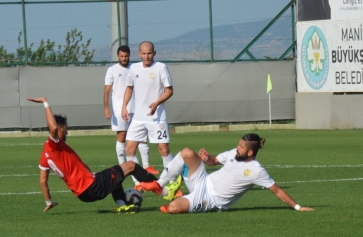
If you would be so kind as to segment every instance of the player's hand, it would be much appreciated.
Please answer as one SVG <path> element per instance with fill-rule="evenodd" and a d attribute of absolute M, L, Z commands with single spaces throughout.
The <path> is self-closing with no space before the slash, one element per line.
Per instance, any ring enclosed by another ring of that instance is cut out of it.
<path fill-rule="evenodd" d="M 309 207 L 302 207 L 302 206 L 297 210 L 300 211 L 306 211 L 304 212 L 309 211 L 314 211 L 314 209 Z"/>
<path fill-rule="evenodd" d="M 111 117 L 111 116 L 110 112 L 108 108 L 105 108 L 104 111 L 104 115 L 106 119 L 110 119 Z"/>
<path fill-rule="evenodd" d="M 201 148 L 199 151 L 199 156 L 202 160 L 206 160 L 208 158 L 209 154 L 209 153 L 205 148 Z"/>
<path fill-rule="evenodd" d="M 150 111 L 147 115 L 147 116 L 151 116 L 154 115 L 155 112 L 157 108 L 158 104 L 155 102 L 153 103 L 152 103 L 149 105 Z"/>
<path fill-rule="evenodd" d="M 44 210 L 42 211 L 45 212 L 46 212 L 52 208 L 58 205 L 58 202 L 54 202 L 51 204 L 46 206 Z"/>
<path fill-rule="evenodd" d="M 42 103 L 47 102 L 47 99 L 44 97 L 40 97 L 42 98 L 27 98 L 27 100 L 38 103 Z"/>
<path fill-rule="evenodd" d="M 127 110 L 127 109 L 122 108 L 122 115 L 121 113 L 123 120 L 128 121 L 129 121 L 129 114 Z"/>

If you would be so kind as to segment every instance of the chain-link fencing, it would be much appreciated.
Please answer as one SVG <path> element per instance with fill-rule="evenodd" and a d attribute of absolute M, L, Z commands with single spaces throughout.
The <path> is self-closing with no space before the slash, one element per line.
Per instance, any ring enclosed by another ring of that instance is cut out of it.
<path fill-rule="evenodd" d="M 295 34 L 295 0 L 262 0 L 258 1 L 236 0 L 189 0 L 143 1 L 135 0 L 123 1 L 119 0 L 107 1 L 95 0 L 75 1 L 65 0 L 61 1 L 51 0 L 11 0 L 0 2 L 0 66 L 5 67 L 20 65 L 53 65 L 57 66 L 68 65 L 102 65 L 117 61 L 116 50 L 120 44 L 128 44 L 131 49 L 131 61 L 138 61 L 137 51 L 139 43 L 146 40 L 154 42 L 157 51 L 156 60 L 167 62 L 231 62 L 240 61 L 285 60 L 294 58 Z"/>

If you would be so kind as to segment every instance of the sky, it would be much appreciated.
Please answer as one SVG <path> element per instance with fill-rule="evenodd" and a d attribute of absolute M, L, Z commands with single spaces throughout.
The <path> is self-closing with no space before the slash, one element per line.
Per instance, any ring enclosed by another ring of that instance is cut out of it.
<path fill-rule="evenodd" d="M 99 2 L 97 3 L 69 3 L 27 4 L 25 10 L 28 40 L 28 44 L 33 43 L 37 46 L 41 39 L 50 39 L 58 44 L 64 44 L 66 33 L 71 29 L 76 28 L 83 33 L 84 39 L 92 38 L 91 46 L 97 48 L 110 46 L 113 40 L 111 36 L 111 26 L 116 24 L 111 22 L 111 11 L 117 5 L 106 2 Z M 191 31 L 209 27 L 209 0 L 166 0 L 162 1 L 132 1 L 128 3 L 129 44 L 138 43 L 145 40 L 156 42 L 162 40 L 174 38 Z M 212 0 L 212 8 L 213 26 L 242 23 L 256 21 L 276 16 L 281 9 L 288 4 L 291 0 L 261 0 L 257 1 L 245 0 Z M 0 3 L 0 46 L 4 45 L 8 51 L 14 51 L 18 46 L 18 33 L 23 30 L 21 4 L 5 5 Z M 20 0 L 4 0 L 0 2 L 20 2 Z M 29 0 L 26 2 L 35 2 L 35 0 Z"/>

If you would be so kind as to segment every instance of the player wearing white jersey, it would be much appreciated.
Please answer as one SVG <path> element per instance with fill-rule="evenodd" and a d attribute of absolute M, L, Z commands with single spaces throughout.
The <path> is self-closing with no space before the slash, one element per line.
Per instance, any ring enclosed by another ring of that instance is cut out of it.
<path fill-rule="evenodd" d="M 119 164 L 125 163 L 125 140 L 127 131 L 134 112 L 134 102 L 133 95 L 127 106 L 127 109 L 130 113 L 130 118 L 126 121 L 122 119 L 121 112 L 124 94 L 126 87 L 126 81 L 130 66 L 129 62 L 130 50 L 128 46 L 121 46 L 117 49 L 117 53 L 119 61 L 118 63 L 108 68 L 105 78 L 104 103 L 104 117 L 111 120 L 111 130 L 117 132 L 116 151 Z M 149 165 L 149 148 L 146 142 L 141 142 L 138 147 L 142 159 L 143 167 L 153 174 L 158 174 L 159 172 Z M 112 116 L 109 110 L 109 99 L 111 90 L 112 92 Z M 135 178 L 136 189 L 141 190 L 139 183 Z M 138 160 L 135 156 L 134 162 L 138 163 Z"/>
<path fill-rule="evenodd" d="M 166 65 L 159 62 L 155 62 L 153 58 L 157 54 L 154 50 L 154 46 L 151 42 L 145 41 L 140 44 L 138 54 L 142 62 L 133 64 L 130 68 L 128 76 L 127 86 L 124 97 L 124 103 L 122 109 L 122 116 L 124 120 L 129 120 L 129 112 L 126 107 L 131 98 L 133 92 L 135 96 L 135 110 L 134 117 L 130 125 L 126 138 L 127 142 L 126 149 L 126 153 L 127 159 L 132 159 L 135 155 L 137 145 L 148 137 L 150 143 L 154 143 L 158 145 L 159 152 L 162 157 L 164 168 L 171 161 L 173 157 L 169 149 L 169 142 L 170 140 L 165 110 L 165 103 L 173 94 L 173 88 L 170 74 Z"/>
<path fill-rule="evenodd" d="M 136 106 L 134 115 L 133 120 L 139 122 L 166 123 L 165 103 L 160 103 L 153 114 L 149 114 L 150 108 L 150 104 L 155 101 L 159 100 L 163 95 L 166 87 L 172 87 L 172 83 L 170 74 L 167 67 L 164 63 L 154 61 L 149 67 L 144 67 L 142 62 L 132 64 L 129 71 L 127 85 L 134 88 L 134 98 Z M 130 99 L 129 105 L 132 101 Z M 129 113 L 131 112 L 127 109 Z"/>
<path fill-rule="evenodd" d="M 263 146 L 265 139 L 260 137 L 256 134 L 247 134 L 242 137 L 236 149 L 224 152 L 216 156 L 210 155 L 208 151 L 203 148 L 197 154 L 189 148 L 185 148 L 175 156 L 173 160 L 162 173 L 159 180 L 147 183 L 140 182 L 145 190 L 153 191 L 158 194 L 165 193 L 163 187 L 170 178 L 183 172 L 184 181 L 191 194 L 176 199 L 169 204 L 161 207 L 160 210 L 166 213 L 187 213 L 204 212 L 214 209 L 220 210 L 227 209 L 242 197 L 248 191 L 255 185 L 258 185 L 270 189 L 279 199 L 298 211 L 312 211 L 313 209 L 309 207 L 303 207 L 298 204 L 270 178 L 267 172 L 256 159 L 257 152 Z M 207 173 L 205 168 L 204 163 L 210 166 L 221 164 L 223 165 L 220 169 L 210 174 Z M 169 195 L 175 195 L 172 193 L 180 186 L 181 181 L 171 189 L 169 187 Z"/>

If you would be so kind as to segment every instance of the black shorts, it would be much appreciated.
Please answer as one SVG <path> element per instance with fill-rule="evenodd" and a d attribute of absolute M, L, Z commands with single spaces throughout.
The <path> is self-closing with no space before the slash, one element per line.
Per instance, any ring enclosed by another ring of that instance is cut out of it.
<path fill-rule="evenodd" d="M 122 168 L 118 165 L 106 169 L 95 174 L 95 181 L 81 194 L 78 197 L 81 201 L 86 202 L 92 202 L 103 199 L 117 188 L 122 187 L 122 183 L 124 180 L 124 174 Z"/>

